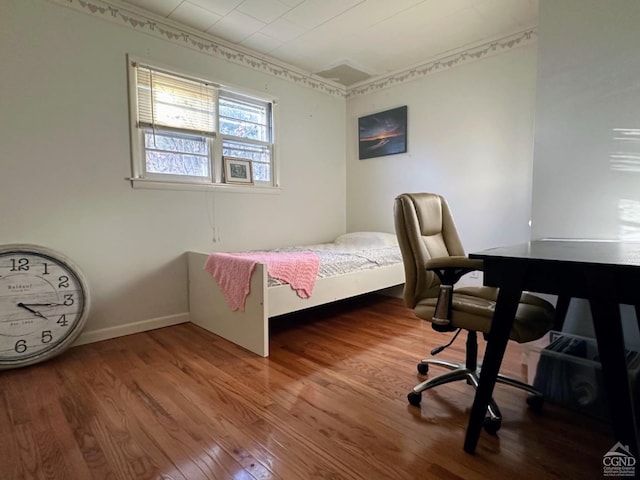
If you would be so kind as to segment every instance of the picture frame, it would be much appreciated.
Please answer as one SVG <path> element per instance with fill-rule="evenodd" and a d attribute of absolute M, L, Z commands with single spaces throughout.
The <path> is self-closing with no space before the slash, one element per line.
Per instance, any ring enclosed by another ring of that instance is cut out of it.
<path fill-rule="evenodd" d="M 407 153 L 407 106 L 403 106 L 358 118 L 358 140 L 359 160 L 403 153 Z"/>
<path fill-rule="evenodd" d="M 228 184 L 236 184 L 253 185 L 252 164 L 251 160 L 233 157 L 223 157 L 224 171 L 224 182 Z"/>

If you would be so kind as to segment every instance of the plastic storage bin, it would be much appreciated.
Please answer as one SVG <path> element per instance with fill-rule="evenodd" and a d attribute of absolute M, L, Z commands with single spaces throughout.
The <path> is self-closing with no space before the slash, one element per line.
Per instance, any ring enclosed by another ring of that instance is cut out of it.
<path fill-rule="evenodd" d="M 551 342 L 548 346 L 541 350 L 533 386 L 544 394 L 545 398 L 549 401 L 604 420 L 609 420 L 609 411 L 603 381 L 596 339 L 583 337 L 560 332 L 551 332 Z M 640 393 L 638 389 L 638 380 L 640 369 L 640 355 L 634 351 L 627 351 L 627 362 L 631 388 L 634 396 L 634 404 L 638 404 Z"/>
<path fill-rule="evenodd" d="M 533 386 L 538 364 L 540 359 L 541 351 L 552 342 L 551 336 L 554 335 L 553 339 L 557 337 L 557 332 L 549 332 L 539 339 L 535 341 L 524 343 L 522 345 L 522 356 L 521 365 L 526 366 L 527 376 L 527 383 Z"/>

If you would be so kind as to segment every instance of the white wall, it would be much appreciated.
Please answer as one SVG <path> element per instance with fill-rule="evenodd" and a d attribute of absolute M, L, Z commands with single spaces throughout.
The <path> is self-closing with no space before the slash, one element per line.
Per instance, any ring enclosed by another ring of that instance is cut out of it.
<path fill-rule="evenodd" d="M 536 45 L 530 44 L 503 53 L 436 73 L 414 81 L 359 97 L 350 98 L 347 102 L 347 230 L 379 230 L 393 232 L 393 200 L 399 193 L 424 191 L 442 194 L 448 200 L 467 251 L 526 241 L 529 237 L 533 119 L 535 95 Z M 400 106 L 408 105 L 408 153 L 363 160 L 358 160 L 357 137 L 357 117 Z"/>
<path fill-rule="evenodd" d="M 533 217 L 532 236 L 536 238 L 547 236 L 596 238 L 640 238 L 640 47 L 640 3 L 636 0 L 562 0 L 540 0 L 539 34 L 538 97 L 537 101 L 532 213 Z M 629 153 L 633 155 L 630 172 L 616 169 L 616 154 Z M 621 200 L 635 206 L 635 225 L 622 219 Z M 615 139 L 624 135 L 614 129 L 635 129 L 635 142 Z"/>
<path fill-rule="evenodd" d="M 153 37 L 153 36 L 41 0 L 4 0 L 0 2 L 0 58 L 2 65 L 0 90 L 0 243 L 34 243 L 57 249 L 77 262 L 88 278 L 93 297 L 93 307 L 85 332 L 94 332 L 126 325 L 166 317 L 179 319 L 188 312 L 185 250 L 239 250 L 324 241 L 346 231 L 345 100 Z M 276 195 L 147 190 L 133 189 L 125 179 L 130 173 L 126 59 L 127 53 L 184 69 L 218 81 L 271 94 L 279 100 L 279 146 L 282 192 Z M 212 243 L 214 225 L 221 241 Z"/>
<path fill-rule="evenodd" d="M 562 0 L 541 0 L 539 18 L 539 49 L 532 207 L 532 238 L 551 237 L 625 239 L 640 239 L 640 3 L 636 0 Z M 587 301 L 573 301 L 567 320 L 566 329 L 581 334 L 592 335 L 591 319 Z M 640 338 L 633 309 L 622 305 L 627 343 L 634 349 L 640 349 Z M 635 141 L 615 139 L 625 136 L 615 129 L 635 129 Z M 619 170 L 619 154 L 630 156 L 627 171 Z"/>

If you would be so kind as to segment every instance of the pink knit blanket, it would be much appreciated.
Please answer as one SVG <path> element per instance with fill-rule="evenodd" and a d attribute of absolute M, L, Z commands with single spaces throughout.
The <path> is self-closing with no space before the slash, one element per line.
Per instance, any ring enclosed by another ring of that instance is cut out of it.
<path fill-rule="evenodd" d="M 244 311 L 246 298 L 250 292 L 250 279 L 256 264 L 261 263 L 266 264 L 269 276 L 289 284 L 301 298 L 308 298 L 312 294 L 319 268 L 319 258 L 314 252 L 266 252 L 244 253 L 214 253 L 209 256 L 204 267 L 214 278 L 220 287 L 231 309 Z"/>

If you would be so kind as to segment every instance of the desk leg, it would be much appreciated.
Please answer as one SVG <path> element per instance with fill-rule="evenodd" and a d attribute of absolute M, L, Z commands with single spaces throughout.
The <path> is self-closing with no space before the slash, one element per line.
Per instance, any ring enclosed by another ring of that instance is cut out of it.
<path fill-rule="evenodd" d="M 624 445 L 638 458 L 638 443 L 632 396 L 629 382 L 622 325 L 619 305 L 612 299 L 616 299 L 615 284 L 615 278 L 603 269 L 591 268 L 585 272 L 590 304 L 602 368 L 602 374 L 611 416 L 615 439 Z"/>
<path fill-rule="evenodd" d="M 522 290 L 514 285 L 521 285 L 521 275 L 508 287 L 502 287 L 499 292 L 495 311 L 482 365 L 479 382 L 471 412 L 464 445 L 464 450 L 469 453 L 474 453 L 482 428 L 483 423 L 496 381 L 517 309 Z"/>

